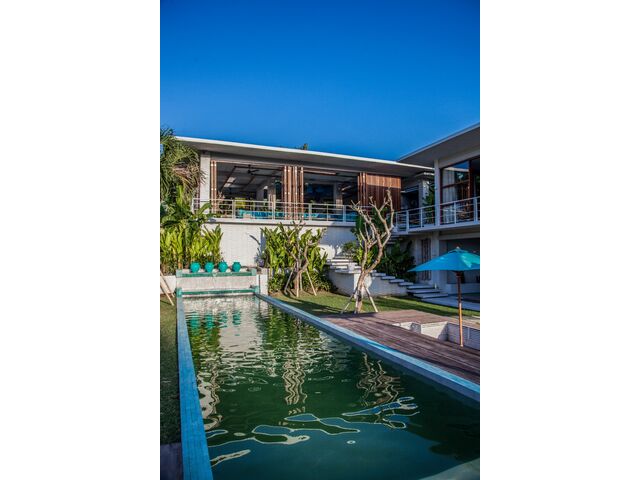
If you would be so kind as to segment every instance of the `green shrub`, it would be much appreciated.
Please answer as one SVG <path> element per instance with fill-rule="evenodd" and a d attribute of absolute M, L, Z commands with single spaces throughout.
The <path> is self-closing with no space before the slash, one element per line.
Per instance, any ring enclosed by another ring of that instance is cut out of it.
<path fill-rule="evenodd" d="M 411 281 L 414 281 L 416 277 L 415 272 L 408 272 L 414 265 L 414 258 L 411 254 L 411 241 L 409 241 L 403 246 L 399 243 L 392 244 L 385 249 L 385 253 L 380 263 L 377 268 L 378 271 L 383 272 L 396 277 Z"/>
<path fill-rule="evenodd" d="M 271 277 L 269 281 L 269 292 L 275 292 L 283 290 L 290 273 L 296 264 L 295 252 L 299 250 L 302 245 L 311 244 L 307 252 L 309 262 L 308 271 L 317 290 L 330 290 L 334 288 L 324 273 L 327 259 L 327 254 L 319 247 L 319 243 L 324 233 L 324 229 L 302 231 L 298 228 L 292 227 L 285 227 L 279 223 L 274 229 L 263 228 L 262 232 L 265 239 L 265 246 L 261 255 L 265 267 L 271 268 Z M 310 289 L 308 278 L 305 273 L 302 277 L 302 289 Z"/>
<path fill-rule="evenodd" d="M 181 187 L 177 187 L 178 196 L 174 202 L 161 204 L 160 256 L 161 270 L 167 274 L 172 274 L 178 269 L 188 268 L 191 262 L 198 262 L 202 265 L 208 262 L 218 263 L 222 260 L 220 244 L 222 237 L 222 231 L 219 225 L 211 230 L 201 228 L 210 216 L 206 213 L 210 204 L 204 205 L 194 212 L 191 211 L 190 202 L 182 191 Z"/>

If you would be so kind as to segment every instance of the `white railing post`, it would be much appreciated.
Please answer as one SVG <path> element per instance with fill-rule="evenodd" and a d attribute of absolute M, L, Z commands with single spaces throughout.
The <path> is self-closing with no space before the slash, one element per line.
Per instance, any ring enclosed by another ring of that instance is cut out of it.
<path fill-rule="evenodd" d="M 409 230 L 409 211 L 405 211 L 405 226 L 407 233 Z"/>
<path fill-rule="evenodd" d="M 236 216 L 236 206 L 235 199 L 232 199 L 232 218 L 235 218 Z"/>
<path fill-rule="evenodd" d="M 342 207 L 342 212 L 343 222 L 346 222 L 346 207 L 344 204 Z"/>
<path fill-rule="evenodd" d="M 452 205 L 453 205 L 453 223 L 456 224 L 457 222 L 457 201 L 454 201 Z"/>
<path fill-rule="evenodd" d="M 312 205 L 314 204 L 310 203 L 309 202 L 308 213 L 309 217 L 308 217 L 310 221 L 312 218 Z"/>
<path fill-rule="evenodd" d="M 474 221 L 478 221 L 477 201 L 477 197 L 474 197 L 473 200 L 473 217 Z"/>
<path fill-rule="evenodd" d="M 424 207 L 420 207 L 419 211 L 419 215 L 420 227 L 422 228 L 424 225 Z"/>
<path fill-rule="evenodd" d="M 271 202 L 271 210 L 272 216 L 271 218 L 275 220 L 276 205 L 276 201 L 275 200 Z"/>

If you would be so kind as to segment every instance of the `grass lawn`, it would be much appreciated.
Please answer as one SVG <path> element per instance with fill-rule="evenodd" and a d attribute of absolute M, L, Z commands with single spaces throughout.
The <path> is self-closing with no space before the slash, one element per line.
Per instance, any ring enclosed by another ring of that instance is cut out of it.
<path fill-rule="evenodd" d="M 160 444 L 180 442 L 180 412 L 179 393 L 177 347 L 177 336 L 176 309 L 168 301 L 163 295 L 160 301 L 160 417 Z"/>
<path fill-rule="evenodd" d="M 340 294 L 325 292 L 318 292 L 317 297 L 309 293 L 303 292 L 298 299 L 293 296 L 278 294 L 273 296 L 307 312 L 319 316 L 341 313 L 340 312 L 348 301 L 348 296 Z M 388 311 L 410 309 L 426 312 L 439 315 L 452 316 L 457 316 L 458 312 L 456 308 L 449 307 L 430 304 L 425 303 L 410 297 L 392 297 L 375 297 L 374 299 L 379 311 Z M 365 299 L 363 307 L 363 312 L 374 312 L 369 300 Z M 478 316 L 480 313 L 468 310 L 463 310 L 463 315 L 468 316 Z M 350 311 L 353 312 L 353 301 L 350 306 Z"/>

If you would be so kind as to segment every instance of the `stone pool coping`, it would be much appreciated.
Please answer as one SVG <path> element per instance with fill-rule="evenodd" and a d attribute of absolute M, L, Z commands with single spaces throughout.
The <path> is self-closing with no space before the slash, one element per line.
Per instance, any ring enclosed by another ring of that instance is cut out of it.
<path fill-rule="evenodd" d="M 480 402 L 480 386 L 468 380 L 433 365 L 425 361 L 417 359 L 344 328 L 306 312 L 286 303 L 269 296 L 256 293 L 255 296 L 302 320 L 307 322 L 326 332 L 347 342 L 357 346 L 422 377 L 439 384 L 477 402 Z"/>
<path fill-rule="evenodd" d="M 209 455 L 201 409 L 192 355 L 184 311 L 183 297 L 176 294 L 178 355 L 180 403 L 183 476 L 184 480 L 213 480 Z"/>

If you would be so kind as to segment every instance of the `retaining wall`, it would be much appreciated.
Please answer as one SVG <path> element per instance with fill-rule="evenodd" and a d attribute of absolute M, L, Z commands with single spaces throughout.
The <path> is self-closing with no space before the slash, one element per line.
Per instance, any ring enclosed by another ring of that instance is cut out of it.
<path fill-rule="evenodd" d="M 359 273 L 338 272 L 334 270 L 329 270 L 328 277 L 337 288 L 340 293 L 348 295 L 352 294 L 356 286 L 359 275 Z M 372 296 L 407 296 L 407 289 L 397 284 L 391 283 L 378 277 L 372 277 L 372 282 L 369 288 Z"/>
<path fill-rule="evenodd" d="M 265 241 L 261 232 L 262 228 L 275 228 L 279 222 L 271 220 L 259 221 L 255 220 L 247 221 L 240 221 L 232 219 L 219 219 L 215 224 L 206 224 L 204 228 L 213 229 L 218 225 L 221 227 L 223 234 L 221 242 L 221 253 L 226 262 L 230 265 L 237 260 L 244 266 L 258 266 L 258 258 L 264 247 Z M 353 225 L 328 225 L 320 223 L 316 224 L 308 222 L 303 230 L 326 228 L 325 233 L 320 242 L 319 246 L 327 253 L 328 259 L 332 259 L 337 254 L 341 252 L 343 244 L 355 239 L 351 229 Z"/>

